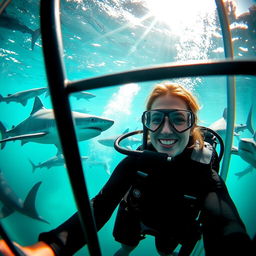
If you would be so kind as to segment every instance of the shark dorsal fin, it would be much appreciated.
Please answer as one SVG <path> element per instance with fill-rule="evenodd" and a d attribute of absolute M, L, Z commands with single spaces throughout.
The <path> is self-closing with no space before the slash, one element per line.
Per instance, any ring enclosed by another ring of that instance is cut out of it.
<path fill-rule="evenodd" d="M 58 147 L 58 150 L 56 156 L 60 156 L 62 153 L 62 152 Z"/>
<path fill-rule="evenodd" d="M 36 112 L 43 108 L 44 108 L 44 107 L 39 97 L 37 96 L 36 95 L 34 102 L 33 108 L 30 114 L 31 115 L 32 115 Z"/>
<path fill-rule="evenodd" d="M 226 121 L 227 119 L 227 108 L 225 108 L 223 112 L 223 117 Z"/>
<path fill-rule="evenodd" d="M 252 115 L 253 107 L 252 105 L 248 114 L 246 125 L 248 130 L 250 131 L 253 136 L 255 132 L 254 131 L 252 124 Z"/>

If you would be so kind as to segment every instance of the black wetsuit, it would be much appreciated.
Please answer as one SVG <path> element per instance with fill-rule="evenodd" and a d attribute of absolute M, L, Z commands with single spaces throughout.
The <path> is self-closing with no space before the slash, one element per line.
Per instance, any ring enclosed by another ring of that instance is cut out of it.
<path fill-rule="evenodd" d="M 114 231 L 116 240 L 129 245 L 136 245 L 141 238 L 141 224 L 157 231 L 157 239 L 156 244 L 159 250 L 173 251 L 176 242 L 186 243 L 198 235 L 198 226 L 194 216 L 198 213 L 193 208 L 193 204 L 187 203 L 184 194 L 196 199 L 197 205 L 201 210 L 200 220 L 204 239 L 204 244 L 207 256 L 233 255 L 255 255 L 249 253 L 250 238 L 248 236 L 234 204 L 231 199 L 224 183 L 217 173 L 218 169 L 218 163 L 217 154 L 211 148 L 206 155 L 199 151 L 195 154 L 195 150 L 187 148 L 170 162 L 157 160 L 152 158 L 146 160 L 128 156 L 120 162 L 106 184 L 96 197 L 92 199 L 93 210 L 98 230 L 108 221 L 116 207 L 120 204 Z M 85 244 L 77 213 L 53 231 L 40 234 L 39 239 L 49 244 L 55 251 L 57 256 L 72 255 Z M 144 177 L 138 179 L 138 170 Z"/>

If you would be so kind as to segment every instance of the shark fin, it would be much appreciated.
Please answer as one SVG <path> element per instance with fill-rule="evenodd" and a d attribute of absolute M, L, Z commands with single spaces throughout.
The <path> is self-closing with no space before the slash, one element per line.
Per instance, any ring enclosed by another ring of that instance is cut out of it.
<path fill-rule="evenodd" d="M 27 98 L 26 100 L 22 100 L 20 103 L 24 106 L 26 106 L 27 102 Z"/>
<path fill-rule="evenodd" d="M 7 217 L 13 213 L 14 211 L 14 210 L 9 208 L 5 206 L 4 205 L 0 211 L 0 219 Z"/>
<path fill-rule="evenodd" d="M 62 155 L 62 151 L 59 147 L 57 150 L 57 152 L 56 156 L 58 156 Z"/>
<path fill-rule="evenodd" d="M 1 148 L 2 150 L 5 146 L 5 142 L 2 142 L 2 140 L 6 139 L 7 138 L 6 129 L 1 121 L 0 122 L 0 128 L 1 140 L 0 139 Z"/>
<path fill-rule="evenodd" d="M 4 143 L 8 141 L 22 140 L 25 139 L 39 137 L 45 136 L 48 133 L 44 132 L 38 132 L 40 133 L 28 134 L 21 135 L 10 137 L 0 140 L 0 143 Z M 27 142 L 22 142 L 22 146 L 23 145 Z M 1 125 L 0 128 L 1 130 Z"/>
<path fill-rule="evenodd" d="M 30 159 L 28 159 L 32 167 L 32 170 L 34 173 L 37 167 Z"/>
<path fill-rule="evenodd" d="M 254 130 L 252 126 L 252 116 L 253 106 L 251 106 L 250 111 L 249 111 L 247 119 L 246 124 L 247 129 L 251 132 L 252 135 L 254 135 Z"/>
<path fill-rule="evenodd" d="M 223 112 L 223 117 L 226 121 L 227 119 L 227 108 L 225 108 Z"/>
<path fill-rule="evenodd" d="M 34 102 L 33 108 L 30 114 L 31 115 L 32 115 L 41 109 L 45 107 L 44 106 L 42 102 L 38 96 L 36 96 Z"/>
<path fill-rule="evenodd" d="M 238 155 L 238 148 L 234 146 L 232 146 L 231 153 L 235 155 Z"/>
<path fill-rule="evenodd" d="M 29 216 L 35 219 L 40 220 L 44 222 L 49 224 L 50 223 L 43 219 L 39 216 L 35 207 L 35 203 L 38 190 L 42 182 L 41 181 L 37 183 L 36 183 L 29 192 L 25 200 L 24 205 L 24 209 L 29 212 Z"/>
<path fill-rule="evenodd" d="M 3 100 L 3 97 L 0 93 L 0 102 L 4 101 Z"/>
<path fill-rule="evenodd" d="M 34 30 L 32 34 L 31 47 L 32 51 L 34 48 L 34 46 L 37 40 L 41 33 L 40 28 L 36 29 L 35 32 Z"/>
<path fill-rule="evenodd" d="M 124 130 L 123 134 L 125 134 L 129 132 L 129 128 L 125 129 L 127 130 Z"/>
<path fill-rule="evenodd" d="M 249 165 L 248 167 L 247 167 L 242 171 L 235 173 L 235 174 L 239 179 L 245 175 L 253 171 L 253 167 Z"/>

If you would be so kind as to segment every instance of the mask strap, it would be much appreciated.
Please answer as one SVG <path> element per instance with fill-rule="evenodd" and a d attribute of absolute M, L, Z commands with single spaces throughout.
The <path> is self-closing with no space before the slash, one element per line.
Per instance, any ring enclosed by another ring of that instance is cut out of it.
<path fill-rule="evenodd" d="M 142 150 L 146 150 L 147 148 L 147 142 L 148 134 L 148 130 L 144 124 L 143 125 L 143 139 Z"/>

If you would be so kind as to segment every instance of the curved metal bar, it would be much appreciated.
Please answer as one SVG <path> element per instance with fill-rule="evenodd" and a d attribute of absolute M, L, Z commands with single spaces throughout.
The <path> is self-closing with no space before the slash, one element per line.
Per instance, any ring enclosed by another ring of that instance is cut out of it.
<path fill-rule="evenodd" d="M 56 122 L 66 164 L 68 173 L 78 210 L 80 219 L 86 240 L 87 240 L 90 255 L 97 256 L 101 255 L 96 228 L 92 212 L 89 198 L 87 188 L 85 183 L 78 145 L 70 106 L 67 93 L 65 89 L 66 85 L 66 77 L 63 60 L 63 53 L 60 20 L 60 0 L 46 1 L 42 0 L 40 12 L 41 16 L 41 27 L 43 46 L 43 50 L 48 81 L 51 98 L 55 116 Z"/>
<path fill-rule="evenodd" d="M 3 12 L 11 2 L 13 0 L 3 0 L 0 4 L 0 16 Z"/>
<path fill-rule="evenodd" d="M 221 168 L 220 174 L 225 182 L 228 173 L 230 162 L 232 145 L 233 143 L 233 137 L 235 124 L 236 100 L 236 84 L 234 76 L 228 76 L 227 79 L 227 123 L 226 132 L 225 145 L 224 156 Z M 217 9 L 223 35 L 223 39 L 225 56 L 227 58 L 233 59 L 234 55 L 233 51 L 232 38 L 227 15 L 224 4 L 222 0 L 216 0 Z"/>
<path fill-rule="evenodd" d="M 255 64 L 256 66 L 256 60 L 248 59 L 246 60 L 223 60 L 204 62 L 197 62 L 182 64 L 169 64 L 144 68 L 101 76 L 75 81 L 69 81 L 67 84 L 67 89 L 68 93 L 77 92 L 83 90 L 87 90 L 111 86 L 123 84 L 127 83 L 149 81 L 164 79 L 176 78 L 185 77 L 206 76 L 215 75 L 256 75 Z"/>

